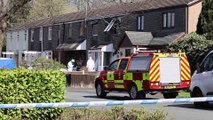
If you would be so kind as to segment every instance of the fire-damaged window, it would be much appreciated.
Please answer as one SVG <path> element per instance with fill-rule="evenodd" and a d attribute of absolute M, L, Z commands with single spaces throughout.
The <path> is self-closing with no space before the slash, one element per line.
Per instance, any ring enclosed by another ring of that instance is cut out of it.
<path fill-rule="evenodd" d="M 134 57 L 133 57 L 128 70 L 131 71 L 148 71 L 150 66 L 150 64 L 152 57 L 150 56 L 136 56 Z"/>

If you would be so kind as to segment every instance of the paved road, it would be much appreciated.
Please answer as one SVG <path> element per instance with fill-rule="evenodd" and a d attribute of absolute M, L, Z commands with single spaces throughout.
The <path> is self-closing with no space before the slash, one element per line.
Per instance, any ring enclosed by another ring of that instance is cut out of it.
<path fill-rule="evenodd" d="M 158 108 L 168 113 L 168 118 L 166 119 L 179 120 L 212 120 L 213 118 L 213 105 L 211 104 L 210 108 L 202 109 L 195 109 L 192 103 L 188 103 L 186 104 L 166 104 L 148 105 L 142 105 L 145 109 L 146 110 L 150 110 Z M 96 89 L 80 88 L 67 88 L 65 97 L 67 102 L 80 102 L 99 101 L 103 101 L 122 100 L 129 100 L 129 98 L 128 94 L 124 93 L 110 93 L 108 94 L 106 99 L 101 99 L 96 97 L 95 90 Z M 147 95 L 147 99 L 159 98 L 163 98 L 161 94 L 154 95 L 156 96 Z"/>

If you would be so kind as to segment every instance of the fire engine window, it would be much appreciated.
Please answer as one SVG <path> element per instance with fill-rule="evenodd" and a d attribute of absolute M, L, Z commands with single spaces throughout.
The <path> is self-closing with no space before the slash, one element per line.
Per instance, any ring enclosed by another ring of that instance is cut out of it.
<path fill-rule="evenodd" d="M 116 70 L 118 65 L 118 61 L 119 63 L 118 59 L 117 61 L 115 61 L 112 63 L 111 64 L 109 67 L 109 70 Z"/>
<path fill-rule="evenodd" d="M 119 69 L 124 70 L 126 68 L 128 61 L 128 59 L 122 59 L 119 66 Z"/>
<path fill-rule="evenodd" d="M 149 56 L 142 56 L 138 57 L 136 56 L 132 58 L 132 61 L 128 70 L 133 71 L 139 70 L 140 71 L 148 71 L 150 66 L 151 58 L 153 57 Z"/>

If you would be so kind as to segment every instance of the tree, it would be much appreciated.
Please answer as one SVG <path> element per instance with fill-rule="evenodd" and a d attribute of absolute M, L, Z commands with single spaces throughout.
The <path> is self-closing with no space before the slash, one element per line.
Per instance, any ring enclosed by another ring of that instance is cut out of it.
<path fill-rule="evenodd" d="M 213 41 L 209 40 L 205 40 L 207 39 L 203 36 L 199 35 L 195 33 L 191 33 L 191 34 L 185 36 L 182 40 L 175 42 L 168 46 L 168 49 L 172 51 L 177 50 L 181 50 L 186 53 L 187 57 L 188 57 L 192 73 L 194 72 L 196 68 L 196 64 L 201 62 L 204 57 L 205 57 L 208 52 L 212 50 L 213 46 Z"/>
<path fill-rule="evenodd" d="M 203 0 L 202 12 L 201 12 L 198 23 L 197 28 L 197 33 L 199 34 L 203 34 L 208 38 L 206 39 L 213 40 L 213 28 L 212 30 L 213 26 L 213 0 Z"/>
<path fill-rule="evenodd" d="M 51 17 L 57 15 L 68 13 L 74 11 L 74 9 L 68 5 L 65 1 L 61 0 L 49 0 L 47 3 L 47 0 L 33 0 L 30 6 L 31 6 L 30 12 L 28 18 L 30 20 L 37 20 L 43 18 Z"/>
<path fill-rule="evenodd" d="M 4 42 L 5 34 L 7 26 L 7 23 L 10 17 L 10 16 L 15 15 L 16 12 L 25 5 L 32 0 L 0 0 L 0 54 L 2 51 L 3 44 Z"/>

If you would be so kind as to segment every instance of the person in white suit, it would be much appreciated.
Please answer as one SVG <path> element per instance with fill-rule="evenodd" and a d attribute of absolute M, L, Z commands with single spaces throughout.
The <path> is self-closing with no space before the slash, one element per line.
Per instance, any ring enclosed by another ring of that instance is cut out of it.
<path fill-rule="evenodd" d="M 74 70 L 73 69 L 75 61 L 74 59 L 71 59 L 71 61 L 69 61 L 67 66 L 68 68 L 69 73 L 70 72 Z"/>
<path fill-rule="evenodd" d="M 87 60 L 87 65 L 88 71 L 95 71 L 95 64 L 93 59 L 91 58 L 93 57 L 89 57 L 88 62 Z"/>

